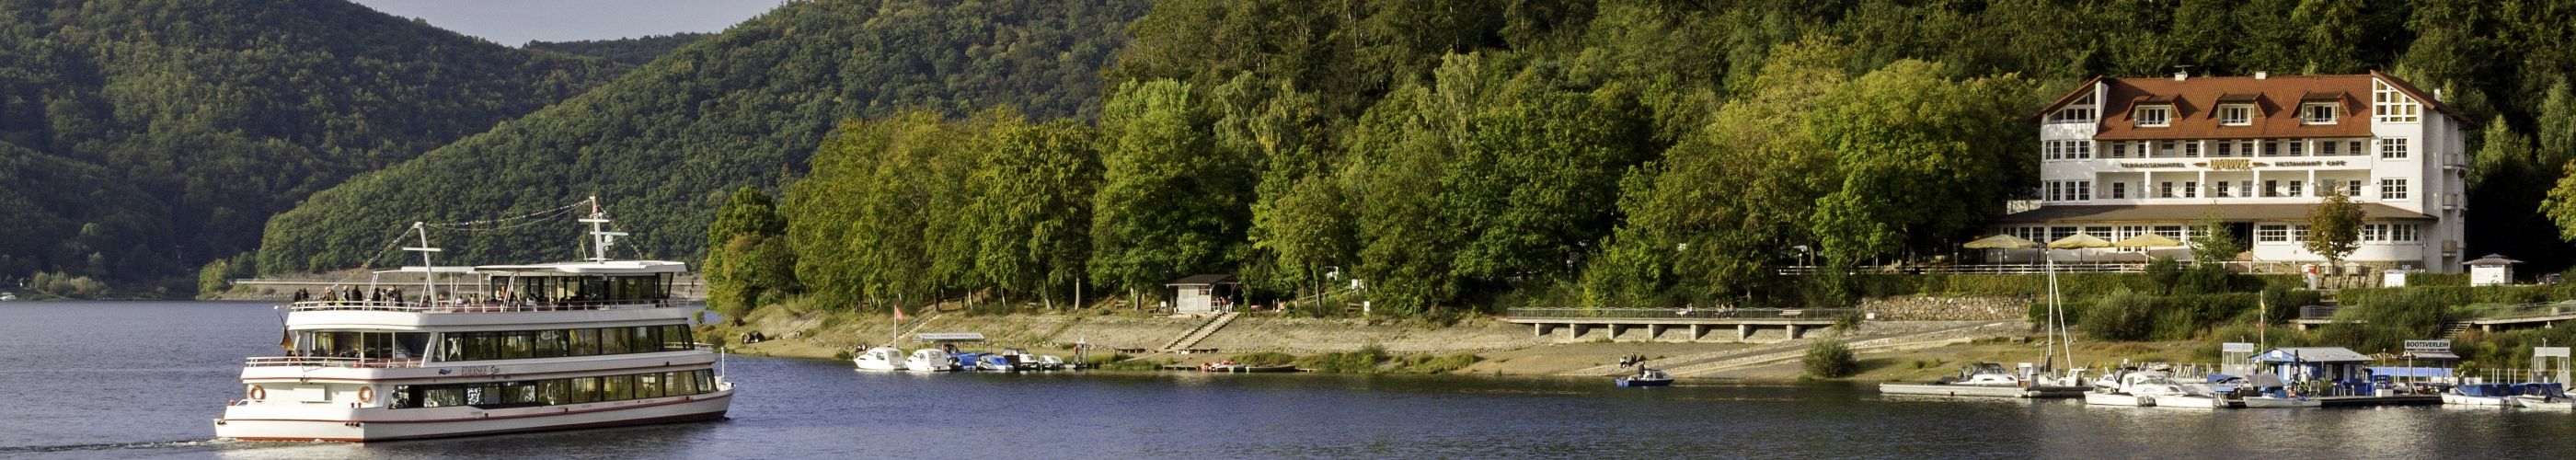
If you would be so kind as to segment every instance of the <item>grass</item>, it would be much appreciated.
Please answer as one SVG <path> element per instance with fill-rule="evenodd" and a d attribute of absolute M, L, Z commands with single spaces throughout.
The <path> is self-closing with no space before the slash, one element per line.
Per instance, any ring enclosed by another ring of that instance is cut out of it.
<path fill-rule="evenodd" d="M 1404 357 L 1398 360 L 1400 371 L 1405 373 L 1442 374 L 1465 368 L 1483 359 L 1473 353 L 1459 353 L 1443 356 L 1417 355 Z"/>
<path fill-rule="evenodd" d="M 1346 373 L 1378 373 L 1378 365 L 1388 360 L 1390 356 L 1380 345 L 1370 344 L 1357 351 L 1327 353 L 1298 359 L 1295 364 L 1302 368 L 1319 372 Z"/>
<path fill-rule="evenodd" d="M 1259 352 L 1233 355 L 1227 359 L 1235 362 L 1255 366 L 1277 366 L 1291 364 L 1298 359 L 1295 355 L 1279 352 Z"/>

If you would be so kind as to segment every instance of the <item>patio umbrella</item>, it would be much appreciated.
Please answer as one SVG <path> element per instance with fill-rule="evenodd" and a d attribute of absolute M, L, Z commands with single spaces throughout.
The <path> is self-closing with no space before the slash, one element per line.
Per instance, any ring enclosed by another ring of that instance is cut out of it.
<path fill-rule="evenodd" d="M 2076 249 L 2110 247 L 2114 243 L 2083 233 L 2079 233 L 2050 242 L 2047 246 L 2054 249 Z"/>
<path fill-rule="evenodd" d="M 2182 246 L 2182 244 L 2170 238 L 2151 233 L 2146 233 L 2135 237 L 2125 239 L 2112 243 L 2110 246 L 2126 248 L 2144 248 L 2175 247 Z"/>
<path fill-rule="evenodd" d="M 2024 249 L 2037 247 L 2039 243 L 2007 234 L 1999 234 L 1963 244 L 1962 247 L 1972 249 Z"/>

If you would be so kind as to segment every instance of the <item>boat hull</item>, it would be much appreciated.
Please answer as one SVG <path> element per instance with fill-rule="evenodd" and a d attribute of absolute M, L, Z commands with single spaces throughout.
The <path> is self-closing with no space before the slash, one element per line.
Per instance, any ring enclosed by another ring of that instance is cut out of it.
<path fill-rule="evenodd" d="M 2576 401 L 2568 398 L 2547 398 L 2532 396 L 2518 396 L 2510 398 L 2515 406 L 2529 409 L 2559 411 L 2576 411 Z"/>
<path fill-rule="evenodd" d="M 2088 389 L 2081 387 L 2035 386 L 2031 387 L 1942 384 L 1890 384 L 1880 384 L 1879 391 L 1883 394 L 1964 397 L 2052 398 L 2075 397 L 2084 394 Z"/>
<path fill-rule="evenodd" d="M 2502 397 L 2485 397 L 2445 393 L 2441 396 L 2443 404 L 2448 405 L 2479 406 L 2508 407 L 2513 405 L 2509 398 Z"/>
<path fill-rule="evenodd" d="M 2152 405 L 2153 400 L 2132 395 L 2115 393 L 2095 393 L 2085 393 L 2084 399 L 2087 405 L 2099 405 L 2133 407 L 2144 407 Z"/>
<path fill-rule="evenodd" d="M 2151 397 L 2152 401 L 2147 404 L 2159 408 L 2186 409 L 2215 409 L 2228 407 L 2226 401 L 2206 396 L 2186 395 L 2162 395 Z"/>
<path fill-rule="evenodd" d="M 1617 381 L 1617 386 L 1622 387 L 1658 387 L 1671 385 L 1673 379 L 1642 379 L 1620 378 Z"/>
<path fill-rule="evenodd" d="M 416 409 L 360 409 L 335 411 L 338 416 L 318 414 L 314 410 L 284 411 L 233 410 L 249 406 L 228 407 L 225 418 L 215 420 L 217 437 L 253 441 L 303 441 L 370 442 L 437 438 L 716 420 L 724 418 L 730 403 L 731 389 L 714 393 L 681 397 L 586 404 L 484 410 L 472 407 Z"/>

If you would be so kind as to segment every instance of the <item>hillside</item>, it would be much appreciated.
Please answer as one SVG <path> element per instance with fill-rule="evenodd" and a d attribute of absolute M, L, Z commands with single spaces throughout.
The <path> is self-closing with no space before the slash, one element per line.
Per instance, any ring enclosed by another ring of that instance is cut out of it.
<path fill-rule="evenodd" d="M 838 1 L 793 3 L 672 51 L 599 89 L 311 197 L 304 205 L 271 219 L 258 261 L 263 272 L 355 267 L 377 252 L 385 241 L 413 220 L 456 221 L 550 209 L 592 195 L 600 196 L 634 236 L 625 246 L 646 256 L 685 259 L 700 252 L 712 213 L 736 187 L 774 188 L 793 177 L 838 119 L 886 114 L 903 108 L 927 108 L 954 115 L 1004 103 L 1041 118 L 1084 117 L 1101 86 L 1097 71 L 1123 43 L 1121 28 L 1147 8 L 1136 0 L 1069 2 L 1023 0 L 973 3 Z M 457 233 L 437 236 L 463 262 L 562 257 L 565 232 L 541 226 L 533 231 Z"/>
<path fill-rule="evenodd" d="M 533 41 L 526 44 L 522 49 L 549 51 L 591 57 L 626 65 L 641 65 L 682 46 L 714 34 L 700 33 L 678 33 L 674 34 L 607 40 L 588 40 L 557 42 Z"/>
<path fill-rule="evenodd" d="M 8 215 L 0 241 L 0 281 L 24 280 L 42 272 L 104 280 L 122 292 L 185 294 L 187 275 L 201 265 L 252 250 L 268 217 L 355 174 L 383 168 L 587 89 L 613 75 L 617 67 L 591 59 L 515 50 L 339 1 L 214 2 L 185 0 L 133 2 L 10 2 L 0 5 L 0 170 L 0 215 Z"/>

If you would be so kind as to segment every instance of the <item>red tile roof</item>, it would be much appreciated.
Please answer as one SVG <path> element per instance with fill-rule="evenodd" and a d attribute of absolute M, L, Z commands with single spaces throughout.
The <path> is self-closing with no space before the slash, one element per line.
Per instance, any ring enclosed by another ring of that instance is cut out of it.
<path fill-rule="evenodd" d="M 2370 74 L 2250 77 L 2191 77 L 2179 82 L 2169 77 L 2149 78 L 2093 78 L 2050 105 L 2042 114 L 2050 113 L 2091 93 L 2096 82 L 2105 86 L 2105 97 L 2096 120 L 2095 140 L 2370 137 L 2371 115 L 2370 99 L 2373 78 L 2383 79 L 2420 102 L 2431 112 L 2462 118 L 2458 111 L 2437 101 L 2396 78 L 2375 71 Z M 2332 102 L 2340 107 L 2336 124 L 2304 125 L 2297 111 L 2303 102 Z M 2221 126 L 2217 109 L 2220 104 L 2251 103 L 2256 110 L 2251 124 L 2244 126 Z M 2138 127 L 2133 119 L 2138 105 L 2172 105 L 2168 127 Z"/>

